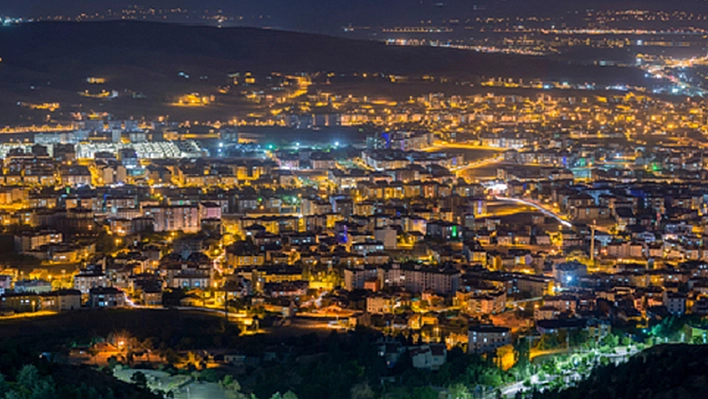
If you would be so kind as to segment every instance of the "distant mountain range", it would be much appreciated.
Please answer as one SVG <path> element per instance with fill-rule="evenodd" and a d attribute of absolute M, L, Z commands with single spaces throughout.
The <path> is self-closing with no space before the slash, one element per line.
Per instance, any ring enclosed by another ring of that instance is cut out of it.
<path fill-rule="evenodd" d="M 573 82 L 630 83 L 641 80 L 643 74 L 637 70 L 625 68 L 604 68 L 588 65 L 579 65 L 544 57 L 491 54 L 441 48 L 388 46 L 381 42 L 349 40 L 327 36 L 250 28 L 222 28 L 139 22 L 112 21 L 75 23 L 59 22 L 32 23 L 0 28 L 0 88 L 0 125 L 5 114 L 4 109 L 21 101 L 79 101 L 78 90 L 95 90 L 84 83 L 88 76 L 106 77 L 109 81 L 105 88 L 113 90 L 129 89 L 160 100 L 185 90 L 214 88 L 225 81 L 228 74 L 249 71 L 255 73 L 281 72 L 286 73 L 326 71 L 338 73 L 361 72 L 407 75 L 432 75 L 470 78 L 498 76 L 566 80 Z M 192 87 L 184 87 L 184 79 L 177 76 L 181 71 L 191 76 Z M 208 82 L 196 82 L 200 77 L 209 77 Z"/>

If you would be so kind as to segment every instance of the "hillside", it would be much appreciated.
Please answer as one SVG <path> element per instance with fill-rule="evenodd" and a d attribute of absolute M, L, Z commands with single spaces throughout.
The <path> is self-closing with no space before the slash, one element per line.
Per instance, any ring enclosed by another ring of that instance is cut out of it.
<path fill-rule="evenodd" d="M 137 109 L 154 106 L 177 94 L 195 90 L 208 93 L 227 81 L 227 74 L 248 71 L 259 74 L 327 71 L 339 73 L 362 72 L 420 76 L 425 74 L 468 78 L 498 76 L 567 80 L 573 82 L 630 83 L 643 79 L 640 70 L 574 65 L 547 58 L 494 54 L 426 47 L 398 47 L 370 41 L 359 41 L 309 34 L 247 28 L 219 28 L 170 24 L 113 21 L 76 23 L 56 22 L 33 23 L 0 28 L 0 84 L 4 94 L 0 99 L 0 123 L 4 122 L 18 102 L 68 102 L 111 111 L 110 106 L 93 102 L 77 95 L 77 91 L 96 90 L 85 83 L 87 76 L 107 77 L 108 82 L 103 88 L 124 93 L 139 93 L 149 99 Z M 191 75 L 189 81 L 177 75 L 181 72 Z"/>
<path fill-rule="evenodd" d="M 380 42 L 358 41 L 308 34 L 247 28 L 217 28 L 201 26 L 131 22 L 92 22 L 88 23 L 35 23 L 0 29 L 0 47 L 5 64 L 51 74 L 61 72 L 72 74 L 96 71 L 102 68 L 119 66 L 148 69 L 155 73 L 169 73 L 177 69 L 193 66 L 231 71 L 245 69 L 261 72 L 282 71 L 286 72 L 315 71 L 358 72 L 362 71 L 407 74 L 489 75 L 505 75 L 523 77 L 590 78 L 594 76 L 605 79 L 611 76 L 621 79 L 629 76 L 620 70 L 565 65 L 543 58 L 490 54 L 444 49 L 387 46 Z"/>

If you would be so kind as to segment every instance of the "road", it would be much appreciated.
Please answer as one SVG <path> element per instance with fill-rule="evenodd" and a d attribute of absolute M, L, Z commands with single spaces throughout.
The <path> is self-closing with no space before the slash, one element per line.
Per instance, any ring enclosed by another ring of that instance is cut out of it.
<path fill-rule="evenodd" d="M 471 169 L 479 168 L 487 166 L 501 162 L 503 159 L 503 155 L 499 154 L 494 156 L 477 160 L 473 162 L 466 163 L 465 165 L 455 168 L 450 170 L 458 174 Z"/>
<path fill-rule="evenodd" d="M 448 143 L 437 141 L 433 146 L 422 149 L 422 151 L 429 152 L 434 152 L 448 150 L 485 150 L 503 152 L 508 150 L 508 148 L 493 147 L 483 146 L 475 144 L 455 143 Z"/>
<path fill-rule="evenodd" d="M 531 298 L 517 300 L 507 301 L 507 304 L 515 305 L 523 303 L 534 302 L 542 301 L 543 297 L 533 297 Z"/>
<path fill-rule="evenodd" d="M 524 385 L 523 380 L 518 382 L 514 383 L 505 387 L 501 388 L 501 392 L 503 397 L 514 397 L 517 392 L 522 392 L 527 389 Z M 532 375 L 530 379 L 532 385 L 536 385 L 539 381 L 537 375 Z"/>
<path fill-rule="evenodd" d="M 523 204 L 534 208 L 546 215 L 552 217 L 558 221 L 566 227 L 573 227 L 573 224 L 568 221 L 564 219 L 564 216 L 547 209 L 541 205 L 533 201 L 522 199 L 506 197 L 502 197 L 496 196 L 495 199 L 501 201 L 513 202 Z"/>
<path fill-rule="evenodd" d="M 436 142 L 434 146 L 423 149 L 421 150 L 425 152 L 441 152 L 459 150 L 493 151 L 494 155 L 478 159 L 471 162 L 467 162 L 463 165 L 451 169 L 452 172 L 459 174 L 469 170 L 488 166 L 503 161 L 503 151 L 507 151 L 505 148 L 487 147 L 474 144 L 454 143 L 448 143 Z"/>

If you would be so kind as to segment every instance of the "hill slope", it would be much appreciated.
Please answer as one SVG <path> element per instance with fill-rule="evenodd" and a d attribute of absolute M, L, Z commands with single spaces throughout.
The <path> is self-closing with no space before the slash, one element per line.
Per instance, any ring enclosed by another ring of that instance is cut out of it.
<path fill-rule="evenodd" d="M 5 111 L 19 102 L 85 101 L 75 94 L 86 89 L 85 78 L 89 76 L 107 77 L 111 84 L 108 90 L 126 90 L 144 93 L 153 102 L 161 102 L 176 93 L 215 87 L 226 82 L 228 73 L 250 71 L 256 73 L 285 72 L 380 72 L 388 74 L 415 75 L 427 74 L 471 78 L 482 76 L 497 76 L 567 80 L 573 82 L 630 83 L 642 80 L 642 73 L 632 69 L 573 65 L 548 58 L 483 53 L 439 48 L 387 46 L 378 42 L 352 40 L 308 34 L 247 28 L 223 28 L 154 23 L 113 21 L 76 23 L 56 22 L 36 23 L 0 28 L 0 87 L 4 88 L 5 96 L 0 97 L 0 123 L 4 122 Z M 182 71 L 190 75 L 190 85 L 185 86 L 185 80 L 177 75 Z M 200 76 L 209 76 L 208 82 L 196 82 Z"/>
<path fill-rule="evenodd" d="M 280 71 L 332 71 L 339 72 L 362 71 L 376 71 L 392 73 L 438 73 L 460 75 L 501 75 L 535 77 L 599 78 L 606 79 L 613 76 L 620 80 L 639 75 L 620 69 L 564 65 L 545 58 L 489 54 L 445 49 L 387 46 L 380 42 L 358 41 L 308 34 L 247 28 L 217 28 L 201 26 L 115 21 L 111 22 L 71 23 L 35 23 L 0 29 L 0 46 L 4 63 L 44 72 L 77 72 L 114 65 L 134 66 L 140 68 L 157 66 L 159 71 L 191 65 L 201 65 L 232 70 L 243 68 L 261 72 Z"/>

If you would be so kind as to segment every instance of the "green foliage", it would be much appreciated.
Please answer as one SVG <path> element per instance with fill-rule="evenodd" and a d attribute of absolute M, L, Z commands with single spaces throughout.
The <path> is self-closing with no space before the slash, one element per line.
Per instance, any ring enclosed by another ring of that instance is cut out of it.
<path fill-rule="evenodd" d="M 542 351 L 546 350 L 550 350 L 555 349 L 564 344 L 565 340 L 561 338 L 558 334 L 542 334 L 535 348 Z"/>
<path fill-rule="evenodd" d="M 281 395 L 278 391 L 276 393 L 272 395 L 270 399 L 298 399 L 297 395 L 291 391 L 287 391 L 286 393 Z"/>
<path fill-rule="evenodd" d="M 473 398 L 472 393 L 466 385 L 460 383 L 456 383 L 447 388 L 448 394 L 448 399 L 469 399 Z"/>
<path fill-rule="evenodd" d="M 541 370 L 542 371 L 539 371 L 537 375 L 540 382 L 541 381 L 545 381 L 547 377 L 547 375 L 545 371 Z"/>
<path fill-rule="evenodd" d="M 389 392 L 386 397 L 389 399 L 438 399 L 438 393 L 429 386 L 425 386 L 423 387 L 417 387 L 407 388 L 399 387 L 395 388 Z"/>
<path fill-rule="evenodd" d="M 146 375 L 142 372 L 139 371 L 134 373 L 133 374 L 130 379 L 132 383 L 134 383 L 138 388 L 143 389 L 147 389 L 147 385 L 148 383 Z"/>
<path fill-rule="evenodd" d="M 225 375 L 221 382 L 221 385 L 225 388 L 230 389 L 228 390 L 240 391 L 241 388 L 239 383 L 230 375 Z"/>
<path fill-rule="evenodd" d="M 448 351 L 448 362 L 436 371 L 414 369 L 409 357 L 404 354 L 394 369 L 388 368 L 383 357 L 378 355 L 376 342 L 380 337 L 379 333 L 359 328 L 355 333 L 344 336 L 335 332 L 327 337 L 319 337 L 313 334 L 285 339 L 283 347 L 288 349 L 277 361 L 262 363 L 257 370 L 247 369 L 244 377 L 237 381 L 231 376 L 223 377 L 212 370 L 194 371 L 194 377 L 202 381 L 219 382 L 230 399 L 266 398 L 293 399 L 347 398 L 356 399 L 437 398 L 440 389 L 456 387 L 464 399 L 463 387 L 471 392 L 484 388 L 489 393 L 491 389 L 524 377 L 519 374 L 520 367 L 508 373 L 499 369 L 493 356 L 468 355 L 458 348 Z M 197 348 L 212 347 L 215 337 L 220 337 L 224 347 L 230 347 L 247 356 L 262 358 L 269 346 L 265 336 L 239 336 L 239 332 L 221 318 L 186 312 L 129 310 L 110 312 L 69 314 L 37 321 L 42 327 L 28 330 L 21 327 L 24 323 L 0 325 L 0 353 L 0 372 L 14 379 L 18 364 L 27 364 L 25 359 L 18 363 L 16 354 L 17 348 L 25 348 L 33 352 L 28 358 L 36 359 L 38 353 L 68 346 L 73 341 L 89 341 L 94 337 L 124 330 L 138 342 L 148 342 L 153 352 L 162 356 L 169 362 L 164 371 L 175 371 L 171 365 L 180 362 L 177 350 L 189 351 Z M 100 372 L 102 382 L 115 391 L 112 397 L 146 398 L 147 376 L 139 372 L 133 376 L 133 384 L 123 384 L 128 387 L 110 385 L 117 382 L 108 374 Z M 84 399 L 103 398 L 110 399 L 106 389 L 93 382 L 94 377 L 72 380 L 85 381 L 86 385 L 73 387 L 82 394 L 73 397 Z M 528 361 L 528 345 L 519 346 L 516 356 L 524 367 L 527 376 L 531 367 Z M 40 376 L 51 375 L 55 381 L 60 381 L 54 372 L 47 374 L 40 367 Z M 28 369 L 23 378 L 32 379 L 37 377 Z M 132 395 L 118 395 L 125 389 L 132 390 Z M 407 337 L 399 337 L 405 346 L 410 344 Z M 109 368 L 120 367 L 114 358 Z M 29 333 L 17 334 L 18 326 Z M 61 388 L 57 398 L 62 399 L 64 384 Z"/>
<path fill-rule="evenodd" d="M 618 346 L 619 344 L 619 337 L 616 335 L 612 334 L 608 334 L 601 340 L 601 344 L 610 348 L 614 348 Z"/>
<path fill-rule="evenodd" d="M 25 365 L 19 371 L 16 378 L 16 383 L 11 386 L 7 387 L 7 391 L 4 396 L 9 399 L 48 399 L 54 397 L 56 389 L 54 382 L 51 377 L 46 377 L 40 376 L 39 370 L 33 365 Z"/>
<path fill-rule="evenodd" d="M 587 343 L 589 339 L 589 335 L 587 331 L 583 329 L 584 330 L 573 330 L 569 332 L 568 341 L 571 347 L 582 347 Z"/>
<path fill-rule="evenodd" d="M 15 376 L 14 381 L 6 381 L 5 377 L 0 374 L 0 397 L 4 399 L 113 399 L 117 397 L 128 397 L 138 399 L 158 399 L 147 390 L 137 390 L 108 376 L 87 368 L 80 368 L 69 366 L 62 366 L 43 364 L 26 364 L 21 366 Z"/>
<path fill-rule="evenodd" d="M 651 328 L 651 335 L 657 338 L 661 343 L 665 340 L 674 341 L 678 340 L 685 326 L 690 323 L 694 323 L 700 325 L 702 321 L 691 316 L 685 316 L 681 317 L 677 316 L 670 316 L 660 322 Z"/>
<path fill-rule="evenodd" d="M 350 391 L 350 399 L 373 399 L 376 397 L 375 393 L 366 381 L 354 385 Z"/>
<path fill-rule="evenodd" d="M 705 371 L 708 366 L 708 346 L 670 345 L 672 346 L 657 346 L 646 351 L 643 355 L 633 357 L 623 364 L 616 366 L 605 357 L 601 358 L 602 365 L 594 370 L 588 379 L 578 383 L 576 387 L 563 390 L 556 389 L 533 395 L 533 399 L 574 399 L 579 398 L 596 399 L 619 398 L 627 399 L 640 398 L 654 399 L 675 398 L 700 398 L 708 396 L 708 384 L 705 378 Z"/>
<path fill-rule="evenodd" d="M 200 381 L 213 382 L 211 383 L 219 382 L 219 375 L 216 370 L 207 368 L 208 369 L 201 370 L 199 373 L 199 377 L 198 377 Z"/>
<path fill-rule="evenodd" d="M 4 397 L 4 395 L 8 392 L 10 388 L 3 374 L 0 374 L 0 397 Z"/>

